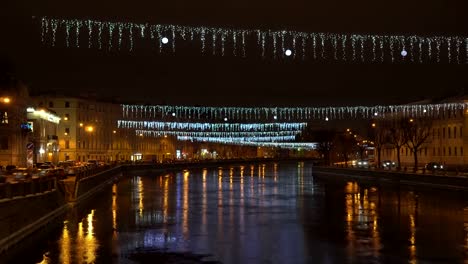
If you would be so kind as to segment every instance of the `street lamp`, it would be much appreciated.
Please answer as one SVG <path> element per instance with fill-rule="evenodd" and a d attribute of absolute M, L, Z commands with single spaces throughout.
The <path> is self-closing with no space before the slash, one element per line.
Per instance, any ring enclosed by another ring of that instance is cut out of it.
<path fill-rule="evenodd" d="M 3 103 L 8 104 L 12 101 L 11 100 L 9 97 L 0 97 L 0 101 Z"/>
<path fill-rule="evenodd" d="M 93 132 L 94 131 L 94 127 L 92 126 L 86 126 L 85 130 L 87 131 L 85 132 Z"/>

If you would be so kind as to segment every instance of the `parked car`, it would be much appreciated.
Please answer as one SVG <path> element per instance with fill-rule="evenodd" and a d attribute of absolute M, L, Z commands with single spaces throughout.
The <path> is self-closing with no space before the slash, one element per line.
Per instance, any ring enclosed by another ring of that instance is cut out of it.
<path fill-rule="evenodd" d="M 14 180 L 18 181 L 19 180 L 24 180 L 31 179 L 32 177 L 31 171 L 26 168 L 16 168 L 12 173 Z"/>
<path fill-rule="evenodd" d="M 436 171 L 443 170 L 444 168 L 443 164 L 442 164 L 438 162 L 430 162 L 425 165 L 425 169 L 431 171 Z"/>
<path fill-rule="evenodd" d="M 396 167 L 396 162 L 391 160 L 386 160 L 382 161 L 382 166 L 383 168 L 387 168 L 389 169 L 393 167 Z"/>
<path fill-rule="evenodd" d="M 356 167 L 359 168 L 370 168 L 370 161 L 368 160 L 358 160 L 356 163 Z"/>

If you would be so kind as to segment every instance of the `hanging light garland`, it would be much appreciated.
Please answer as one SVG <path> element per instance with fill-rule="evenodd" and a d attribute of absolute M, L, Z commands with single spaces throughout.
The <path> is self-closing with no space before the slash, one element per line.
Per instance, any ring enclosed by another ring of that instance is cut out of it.
<path fill-rule="evenodd" d="M 162 130 L 209 131 L 215 132 L 246 131 L 252 132 L 259 131 L 282 131 L 284 130 L 289 131 L 293 130 L 300 131 L 306 127 L 307 123 L 231 123 L 197 123 L 169 122 L 147 121 L 118 120 L 117 123 L 118 128 L 140 129 L 145 130 L 151 129 Z"/>
<path fill-rule="evenodd" d="M 218 132 L 206 131 L 202 132 L 198 131 L 176 131 L 154 130 L 135 130 L 135 134 L 138 136 L 142 136 L 161 137 L 168 135 L 169 136 L 196 137 L 216 137 L 220 138 L 227 137 L 254 137 L 277 136 L 295 136 L 300 134 L 301 130 L 283 131 L 254 131 L 250 132 L 240 131 Z"/>
<path fill-rule="evenodd" d="M 196 41 L 202 54 L 208 54 L 207 50 L 211 48 L 211 54 L 225 56 L 229 55 L 246 57 L 247 40 L 252 39 L 251 43 L 256 43 L 256 56 L 278 58 L 311 58 L 315 60 L 330 60 L 355 63 L 372 62 L 421 62 L 468 63 L 468 37 L 451 36 L 381 35 L 358 34 L 312 33 L 284 30 L 271 30 L 218 28 L 212 27 L 198 27 L 141 23 L 100 21 L 96 20 L 60 19 L 41 17 L 41 24 L 42 29 L 41 38 L 43 43 L 53 46 L 57 45 L 59 32 L 64 38 L 63 43 L 68 47 L 81 47 L 80 43 L 86 41 L 88 48 L 95 47 L 99 49 L 121 50 L 124 42 L 129 51 L 135 50 L 135 39 L 142 39 L 152 43 L 157 47 L 157 52 L 176 52 L 175 44 L 180 41 Z M 230 52 L 225 51 L 229 48 Z"/>
<path fill-rule="evenodd" d="M 273 136 L 253 137 L 255 136 L 247 137 L 201 137 L 181 136 L 177 136 L 177 140 L 190 141 L 213 142 L 219 143 L 236 142 L 276 142 L 293 141 L 296 139 L 295 136 Z"/>
<path fill-rule="evenodd" d="M 463 111 L 467 108 L 467 103 L 443 103 L 440 104 L 389 105 L 361 106 L 325 107 L 215 107 L 193 106 L 181 106 L 159 105 L 150 106 L 146 105 L 131 105 L 125 104 L 121 105 L 124 118 L 140 120 L 153 119 L 159 120 L 167 118 L 176 118 L 182 120 L 221 120 L 228 121 L 232 120 L 265 121 L 294 121 L 318 119 L 322 119 L 326 120 L 333 119 L 362 118 L 372 118 L 399 115 L 405 117 L 432 116 L 450 112 L 453 114 Z"/>
<path fill-rule="evenodd" d="M 311 150 L 316 149 L 317 143 L 311 142 L 267 142 L 245 141 L 232 140 L 229 138 L 222 139 L 216 138 L 212 138 L 212 140 L 206 138 L 199 141 L 201 142 L 218 143 L 222 144 L 239 145 L 244 146 L 267 147 L 281 148 L 290 149 L 302 149 Z M 192 138 L 188 137 L 181 137 L 177 140 L 184 141 L 197 141 Z"/>

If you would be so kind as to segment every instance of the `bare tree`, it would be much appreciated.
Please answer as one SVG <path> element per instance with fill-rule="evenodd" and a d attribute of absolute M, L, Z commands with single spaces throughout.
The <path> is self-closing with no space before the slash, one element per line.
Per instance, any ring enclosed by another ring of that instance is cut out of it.
<path fill-rule="evenodd" d="M 348 133 L 340 133 L 336 135 L 335 142 L 337 150 L 341 155 L 342 157 L 343 162 L 344 160 L 346 167 L 348 164 L 349 156 L 355 148 L 356 144 L 356 141 L 354 137 Z"/>
<path fill-rule="evenodd" d="M 396 151 L 397 155 L 397 169 L 401 169 L 401 161 L 400 152 L 401 148 L 405 145 L 407 140 L 404 133 L 403 128 L 405 121 L 406 120 L 400 119 L 394 119 L 390 121 L 390 127 L 388 131 L 389 135 L 388 140 L 389 138 L 389 143 L 392 144 Z"/>
<path fill-rule="evenodd" d="M 377 167 L 380 168 L 381 166 L 381 155 L 382 149 L 386 143 L 388 143 L 390 135 L 390 131 L 391 127 L 390 128 L 389 122 L 383 122 L 385 121 L 381 122 L 380 122 L 373 127 L 373 134 L 374 146 L 377 153 Z"/>
<path fill-rule="evenodd" d="M 406 140 L 405 145 L 412 151 L 414 159 L 414 170 L 417 170 L 418 166 L 418 151 L 423 147 L 430 135 L 432 127 L 432 119 L 428 118 L 417 118 L 408 120 L 408 119 L 402 122 L 403 134 Z"/>
<path fill-rule="evenodd" d="M 332 151 L 334 147 L 334 143 L 333 141 L 335 137 L 336 131 L 330 130 L 318 130 L 314 131 L 305 131 L 302 136 L 302 140 L 317 142 L 317 151 L 323 159 L 326 166 L 330 165 L 331 161 L 331 157 L 330 156 Z"/>

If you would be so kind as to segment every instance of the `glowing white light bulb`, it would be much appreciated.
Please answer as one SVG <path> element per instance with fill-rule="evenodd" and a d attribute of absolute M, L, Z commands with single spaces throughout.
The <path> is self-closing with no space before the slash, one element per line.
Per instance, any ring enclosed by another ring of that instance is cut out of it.
<path fill-rule="evenodd" d="M 406 57 L 408 53 L 407 52 L 407 51 L 403 49 L 401 52 L 401 56 Z"/>
<path fill-rule="evenodd" d="M 275 114 L 273 118 L 276 120 L 277 118 L 277 116 Z"/>
<path fill-rule="evenodd" d="M 176 114 L 174 113 L 172 113 L 172 116 L 176 116 Z"/>
<path fill-rule="evenodd" d="M 325 121 L 328 121 L 330 119 L 327 117 L 326 116 Z"/>
<path fill-rule="evenodd" d="M 167 37 L 163 37 L 161 41 L 163 44 L 167 44 L 169 40 L 168 39 Z"/>
<path fill-rule="evenodd" d="M 375 111 L 374 116 L 377 116 L 379 114 L 376 112 Z"/>
<path fill-rule="evenodd" d="M 292 55 L 292 51 L 289 49 L 288 48 L 285 52 L 286 57 L 287 56 L 291 56 Z"/>
<path fill-rule="evenodd" d="M 225 121 L 229 120 L 225 117 L 224 120 Z"/>

